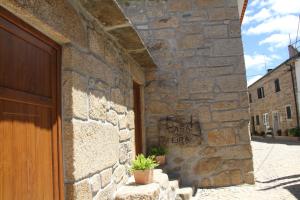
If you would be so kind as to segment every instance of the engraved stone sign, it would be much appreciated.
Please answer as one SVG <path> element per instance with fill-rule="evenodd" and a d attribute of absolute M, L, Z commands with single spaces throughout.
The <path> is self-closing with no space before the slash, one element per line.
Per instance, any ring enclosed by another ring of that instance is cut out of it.
<path fill-rule="evenodd" d="M 159 124 L 159 141 L 160 145 L 164 146 L 172 144 L 177 145 L 188 145 L 197 143 L 197 144 L 201 143 L 201 130 L 200 123 L 198 120 L 194 120 L 192 115 L 189 119 L 187 119 L 182 116 L 168 116 L 160 119 Z"/>

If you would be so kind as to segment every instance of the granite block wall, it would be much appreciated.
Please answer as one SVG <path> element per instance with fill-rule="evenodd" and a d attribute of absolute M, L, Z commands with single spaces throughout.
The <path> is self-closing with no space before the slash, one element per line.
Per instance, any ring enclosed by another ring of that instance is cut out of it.
<path fill-rule="evenodd" d="M 129 175 L 128 169 L 132 158 L 135 154 L 134 131 L 133 92 L 133 80 L 143 85 L 144 81 L 144 73 L 142 68 L 120 45 L 111 35 L 106 32 L 101 24 L 77 1 L 56 0 L 26 1 L 21 0 L 11 1 L 1 0 L 0 5 L 12 12 L 20 18 L 58 43 L 62 46 L 62 75 L 61 79 L 62 91 L 62 133 L 65 198 L 82 200 L 97 199 L 112 199 L 115 192 L 127 179 Z"/>
<path fill-rule="evenodd" d="M 226 186 L 254 182 L 252 158 L 248 126 L 249 120 L 249 110 L 241 33 L 241 25 L 239 19 L 237 0 L 134 0 L 126 1 L 118 0 L 120 5 L 144 41 L 158 66 L 152 69 L 146 69 L 145 100 L 145 116 L 147 148 L 159 145 L 166 146 L 168 150 L 166 169 L 170 172 L 179 174 L 184 184 L 206 187 Z"/>

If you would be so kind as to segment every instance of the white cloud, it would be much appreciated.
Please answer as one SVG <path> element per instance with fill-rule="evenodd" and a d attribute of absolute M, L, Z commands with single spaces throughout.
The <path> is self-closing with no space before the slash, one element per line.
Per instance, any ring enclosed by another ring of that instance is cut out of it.
<path fill-rule="evenodd" d="M 274 13 L 281 14 L 298 14 L 300 9 L 300 1 L 298 0 L 253 0 L 252 3 L 250 3 L 249 7 L 255 7 L 259 8 L 266 7 L 269 9 L 274 11 Z"/>
<path fill-rule="evenodd" d="M 278 33 L 280 34 L 273 34 L 267 37 L 258 43 L 260 44 L 258 45 L 265 45 L 263 44 L 272 45 L 273 48 L 287 47 L 289 43 L 289 35 L 287 34 L 282 34 Z"/>
<path fill-rule="evenodd" d="M 255 22 L 260 22 L 267 19 L 271 17 L 272 15 L 271 11 L 268 9 L 264 8 L 262 9 L 257 13 L 253 15 L 250 15 L 251 13 L 250 14 L 246 13 L 243 23 L 246 24 L 254 21 Z"/>
<path fill-rule="evenodd" d="M 253 0 L 249 5 L 249 7 L 253 7 L 257 5 L 258 4 L 260 0 Z"/>
<path fill-rule="evenodd" d="M 249 6 L 252 7 L 259 6 L 260 7 L 264 5 L 267 1 L 265 0 L 253 0 L 250 4 Z"/>
<path fill-rule="evenodd" d="M 264 55 L 258 54 L 254 54 L 256 55 L 244 55 L 246 68 L 247 70 L 252 69 L 260 69 L 264 67 L 266 63 L 266 62 L 270 61 L 270 58 Z"/>
<path fill-rule="evenodd" d="M 261 75 L 257 75 L 255 76 L 254 76 L 248 79 L 247 81 L 247 85 L 249 86 L 255 82 L 263 76 Z"/>
<path fill-rule="evenodd" d="M 287 15 L 285 16 L 279 16 L 272 18 L 268 19 L 261 23 L 256 26 L 252 27 L 245 31 L 246 34 L 251 35 L 257 35 L 265 33 L 271 33 L 275 32 L 284 33 L 290 34 L 288 33 L 295 33 L 297 30 L 297 25 L 299 20 L 297 16 L 293 15 Z"/>
<path fill-rule="evenodd" d="M 274 60 L 277 60 L 281 58 L 280 56 L 274 54 L 269 56 L 267 56 L 260 54 L 256 54 L 252 55 L 244 55 L 246 68 L 247 70 L 252 69 L 260 70 L 261 69 L 265 67 L 265 66 L 269 66 Z"/>
<path fill-rule="evenodd" d="M 271 5 L 271 9 L 275 12 L 279 14 L 299 14 L 300 8 L 300 1 L 298 0 L 268 0 L 268 4 Z"/>

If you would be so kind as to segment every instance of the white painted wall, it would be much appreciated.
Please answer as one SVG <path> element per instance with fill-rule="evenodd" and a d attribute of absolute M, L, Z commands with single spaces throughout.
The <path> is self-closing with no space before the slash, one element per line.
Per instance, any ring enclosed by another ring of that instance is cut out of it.
<path fill-rule="evenodd" d="M 300 58 L 299 58 L 297 60 L 296 58 L 295 66 L 296 80 L 297 92 L 296 90 L 297 95 L 298 107 L 299 114 L 300 112 Z"/>

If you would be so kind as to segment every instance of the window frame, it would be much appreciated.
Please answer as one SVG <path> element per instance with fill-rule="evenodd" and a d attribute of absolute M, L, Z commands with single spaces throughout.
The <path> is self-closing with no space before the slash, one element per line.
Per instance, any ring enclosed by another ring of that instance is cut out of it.
<path fill-rule="evenodd" d="M 276 93 L 281 91 L 279 78 L 278 78 L 274 80 L 275 92 Z"/>
<path fill-rule="evenodd" d="M 263 125 L 266 126 L 270 126 L 269 113 L 264 113 L 263 116 Z"/>
<path fill-rule="evenodd" d="M 256 115 L 255 118 L 255 125 L 258 126 L 260 125 L 260 120 L 259 115 Z"/>
<path fill-rule="evenodd" d="M 253 102 L 251 93 L 248 94 L 249 102 L 250 103 L 252 103 Z"/>
<path fill-rule="evenodd" d="M 287 121 L 291 121 L 292 119 L 292 109 L 291 105 L 286 105 L 285 108 L 286 117 Z M 290 119 L 288 116 L 288 112 L 287 108 L 291 109 L 290 110 Z"/>
<path fill-rule="evenodd" d="M 258 99 L 263 99 L 265 97 L 264 88 L 265 87 L 261 87 L 257 88 L 257 95 Z"/>

